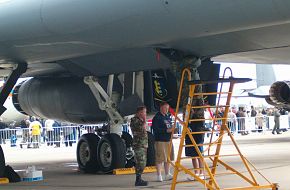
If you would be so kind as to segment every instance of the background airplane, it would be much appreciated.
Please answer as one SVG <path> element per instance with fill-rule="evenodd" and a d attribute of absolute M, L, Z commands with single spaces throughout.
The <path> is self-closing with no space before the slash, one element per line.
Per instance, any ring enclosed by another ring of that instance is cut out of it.
<path fill-rule="evenodd" d="M 8 78 L 0 94 L 0 104 L 4 103 L 19 76 L 33 78 L 16 87 L 13 100 L 18 110 L 29 115 L 77 123 L 95 123 L 109 120 L 108 134 L 100 138 L 95 135 L 85 135 L 79 143 L 77 153 L 80 169 L 92 172 L 99 170 L 107 172 L 117 167 L 124 167 L 126 163 L 125 156 L 129 147 L 124 145 L 120 135 L 125 116 L 134 113 L 136 105 L 141 103 L 147 105 L 149 112 L 158 109 L 157 99 L 170 100 L 170 105 L 174 108 L 177 87 L 181 70 L 185 67 L 190 67 L 196 74 L 194 79 L 218 79 L 219 66 L 211 63 L 215 61 L 290 64 L 290 58 L 290 0 L 266 0 L 262 1 L 240 0 L 236 1 L 224 0 L 214 2 L 210 0 L 195 1 L 189 0 L 178 1 L 170 0 L 148 0 L 144 1 L 118 0 L 95 1 L 87 0 L 28 0 L 24 1 L 0 0 L 0 75 Z M 163 90 L 155 91 L 153 74 L 157 72 L 162 76 L 158 82 Z M 104 147 L 109 146 L 113 152 L 109 154 Z M 216 89 L 216 86 L 207 86 L 205 90 Z M 106 151 L 93 154 L 97 148 Z M 2 106 L 0 112 L 4 112 L 6 107 Z M 216 103 L 214 97 L 209 103 Z M 290 104 L 284 101 L 280 104 Z M 2 165 L 4 160 L 0 158 Z"/>
<path fill-rule="evenodd" d="M 12 98 L 13 90 L 12 90 L 5 102 L 4 105 L 7 109 L 1 116 L 0 118 L 0 122 L 5 124 L 2 125 L 5 127 L 9 126 L 13 127 L 14 126 L 18 126 L 21 121 L 25 119 L 27 119 L 28 116 L 23 114 L 16 110 L 16 109 L 13 103 Z M 0 81 L 0 88 L 3 86 L 4 82 L 3 80 L 1 83 Z"/>

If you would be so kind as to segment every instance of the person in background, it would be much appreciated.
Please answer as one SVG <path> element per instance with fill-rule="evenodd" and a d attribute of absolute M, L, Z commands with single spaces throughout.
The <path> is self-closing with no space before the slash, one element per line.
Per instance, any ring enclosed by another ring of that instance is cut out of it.
<path fill-rule="evenodd" d="M 280 113 L 278 108 L 276 106 L 274 109 L 274 123 L 275 123 L 274 127 L 272 131 L 272 134 L 275 134 L 276 131 L 277 134 L 281 134 L 280 129 Z"/>
<path fill-rule="evenodd" d="M 263 131 L 264 119 L 264 115 L 263 115 L 261 110 L 259 110 L 256 116 L 256 124 L 258 127 L 258 132 L 262 132 Z"/>
<path fill-rule="evenodd" d="M 0 144 L 3 144 L 1 143 L 6 144 L 5 139 L 5 133 L 4 129 L 9 127 L 8 126 L 8 125 L 2 122 L 3 120 L 4 119 L 0 118 Z"/>
<path fill-rule="evenodd" d="M 185 146 L 185 156 L 189 157 L 193 157 L 192 159 L 192 163 L 194 170 L 195 175 L 200 177 L 201 179 L 205 179 L 204 170 L 204 164 L 202 160 L 199 156 L 200 156 L 198 152 L 200 152 L 202 156 L 204 151 L 203 148 L 204 140 L 204 136 L 205 136 L 203 132 L 205 132 L 203 118 L 204 120 L 204 112 L 203 108 L 194 108 L 196 109 L 192 109 L 190 117 L 190 119 L 196 119 L 201 121 L 193 121 L 188 124 L 188 128 L 189 128 L 191 132 L 197 132 L 196 134 L 192 134 L 192 136 L 195 142 L 198 146 L 198 147 L 193 146 L 192 147 L 193 143 L 191 140 L 189 135 L 186 135 L 185 140 L 185 144 L 189 146 Z M 203 99 L 199 98 L 194 100 L 193 101 L 192 105 L 197 106 L 203 106 Z M 190 180 L 196 180 L 192 176 L 188 176 L 187 179 Z"/>
<path fill-rule="evenodd" d="M 45 119 L 38 119 L 38 120 L 41 124 L 42 128 L 41 131 L 42 142 L 40 139 L 40 143 L 41 142 L 45 143 L 47 139 L 47 132 L 45 126 Z"/>
<path fill-rule="evenodd" d="M 33 117 L 32 116 L 32 121 L 29 126 L 30 131 L 31 129 L 32 140 L 33 148 L 39 148 L 40 138 L 42 126 L 40 122 L 35 119 L 37 118 Z"/>
<path fill-rule="evenodd" d="M 133 148 L 135 155 L 135 165 L 136 175 L 135 186 L 147 186 L 148 182 L 143 180 L 141 176 L 142 176 L 144 169 L 146 165 L 147 158 L 148 138 L 147 132 L 146 129 L 146 107 L 144 106 L 139 106 L 136 111 L 136 115 L 131 119 L 130 126 L 133 136 Z"/>
<path fill-rule="evenodd" d="M 251 106 L 251 115 L 249 116 L 254 117 L 256 117 L 257 113 L 257 112 L 254 108 L 254 106 Z"/>
<path fill-rule="evenodd" d="M 228 123 L 227 121 L 228 127 L 229 129 L 232 134 L 235 133 L 236 129 L 236 125 L 237 119 L 236 114 L 233 113 L 231 108 L 230 107 L 228 114 Z"/>
<path fill-rule="evenodd" d="M 55 148 L 56 148 L 60 147 L 60 143 L 61 137 L 60 138 L 61 128 L 61 123 L 60 123 L 57 121 L 56 120 L 53 124 L 54 133 L 53 138 L 53 140 L 55 144 Z"/>
<path fill-rule="evenodd" d="M 29 132 L 29 127 L 30 123 L 29 119 L 25 119 L 21 121 L 21 127 L 23 132 L 23 136 L 22 141 L 21 143 L 24 144 L 29 143 L 29 137 L 30 139 Z"/>
<path fill-rule="evenodd" d="M 167 159 L 167 157 L 169 153 L 169 148 L 170 144 L 171 134 L 174 129 L 171 122 L 170 114 L 168 114 L 169 106 L 169 104 L 163 101 L 160 105 L 160 110 L 154 117 L 152 121 L 152 124 L 153 134 L 155 138 L 155 153 L 157 172 L 157 181 L 162 182 L 163 180 L 161 173 L 162 165 L 163 164 L 164 165 L 165 179 L 166 180 L 171 180 L 172 176 L 170 172 L 170 163 Z M 171 151 L 170 160 L 174 160 L 174 155 L 173 148 L 171 148 Z"/>
<path fill-rule="evenodd" d="M 205 127 L 209 130 L 213 129 L 212 128 L 212 119 L 211 121 L 212 117 L 209 109 L 205 109 L 204 112 L 205 123 Z M 210 135 L 210 132 L 207 132 L 207 137 L 211 136 Z"/>
<path fill-rule="evenodd" d="M 45 121 L 45 128 L 47 132 L 47 146 L 53 146 L 53 136 L 54 130 L 53 128 L 54 120 L 48 119 Z"/>
<path fill-rule="evenodd" d="M 245 114 L 244 109 L 243 107 L 239 107 L 239 110 L 236 115 L 238 122 L 238 132 L 242 134 L 243 135 L 247 135 L 245 128 L 245 122 L 246 112 Z"/>
<path fill-rule="evenodd" d="M 63 129 L 63 133 L 65 145 L 66 147 L 70 146 L 71 147 L 74 141 L 73 138 L 74 140 L 74 127 L 72 125 L 66 124 L 61 128 Z"/>

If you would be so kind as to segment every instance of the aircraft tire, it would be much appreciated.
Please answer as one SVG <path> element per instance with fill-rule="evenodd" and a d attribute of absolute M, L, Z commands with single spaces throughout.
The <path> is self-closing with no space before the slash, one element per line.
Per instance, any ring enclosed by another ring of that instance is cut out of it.
<path fill-rule="evenodd" d="M 125 144 L 127 148 L 130 147 L 132 147 L 133 141 L 133 139 L 131 135 L 127 132 L 124 132 L 123 130 L 121 138 L 125 141 Z"/>
<path fill-rule="evenodd" d="M 133 140 L 132 136 L 127 132 L 124 132 L 123 130 L 121 138 L 124 140 L 126 147 L 126 162 L 125 166 L 126 168 L 130 168 L 134 166 L 135 166 L 134 153 L 133 151 L 132 153 L 132 148 Z"/>
<path fill-rule="evenodd" d="M 156 165 L 155 160 L 155 141 L 154 137 L 152 133 L 147 131 L 148 138 L 148 142 L 147 157 L 147 162 L 146 166 L 154 166 Z"/>
<path fill-rule="evenodd" d="M 113 169 L 122 168 L 124 168 L 126 163 L 126 146 L 125 144 L 119 135 L 115 134 L 111 133 L 113 134 L 107 134 L 101 138 L 98 144 L 98 160 L 100 168 L 101 171 L 105 173 L 109 173 L 113 171 Z"/>
<path fill-rule="evenodd" d="M 98 170 L 99 172 L 99 167 L 97 157 L 97 149 L 98 143 L 100 139 L 98 136 L 92 133 L 88 133 L 81 136 L 77 145 L 77 160 L 79 167 L 80 170 L 86 173 L 96 173 Z"/>
<path fill-rule="evenodd" d="M 0 177 L 3 177 L 4 176 L 5 166 L 5 159 L 3 151 L 1 145 L 0 146 Z"/>

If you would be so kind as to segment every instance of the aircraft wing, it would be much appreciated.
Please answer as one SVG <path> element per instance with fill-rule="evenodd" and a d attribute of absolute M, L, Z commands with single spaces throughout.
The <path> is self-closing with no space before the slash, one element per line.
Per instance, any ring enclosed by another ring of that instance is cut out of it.
<path fill-rule="evenodd" d="M 248 91 L 248 95 L 251 97 L 264 98 L 270 97 L 269 96 L 269 94 L 270 86 L 261 86 L 257 88 L 252 90 Z"/>
<path fill-rule="evenodd" d="M 287 52 L 290 45 L 290 0 L 268 0 L 262 1 L 240 0 L 236 1 L 224 0 L 217 2 L 210 0 L 195 1 L 189 0 L 178 1 L 170 0 L 152 0 L 140 1 L 124 0 L 120 1 L 114 0 L 99 1 L 83 0 L 28 0 L 24 2 L 11 0 L 0 1 L 0 76 L 11 76 L 10 72 L 14 73 L 17 65 L 27 65 L 27 69 L 21 76 L 36 78 L 18 88 L 19 94 L 23 93 L 23 100 L 22 107 L 27 108 L 27 112 L 43 117 L 50 117 L 53 113 L 45 108 L 51 106 L 51 110 L 58 110 L 57 115 L 68 118 L 79 117 L 81 121 L 86 120 L 80 117 L 85 113 L 90 113 L 88 121 L 93 121 L 95 117 L 104 118 L 104 114 L 94 114 L 101 112 L 94 107 L 97 103 L 83 80 L 85 76 L 98 76 L 105 89 L 109 74 L 116 74 L 118 81 L 114 82 L 113 91 L 117 91 L 123 100 L 126 94 L 138 92 L 141 98 L 146 97 L 143 93 L 153 94 L 152 89 L 139 85 L 135 85 L 136 79 L 140 85 L 144 80 L 150 87 L 152 78 L 149 73 L 137 74 L 132 72 L 142 71 L 146 72 L 156 69 L 175 69 L 176 75 L 180 75 L 180 71 L 185 64 L 197 66 L 201 59 L 201 65 L 206 65 L 200 79 L 203 75 L 214 76 L 218 73 L 218 68 L 207 63 L 214 60 L 219 61 L 267 63 L 290 63 L 290 56 Z M 82 107 L 76 99 L 86 100 L 90 98 L 95 102 L 83 102 Z M 17 77 L 10 77 L 12 82 L 7 84 L 14 84 Z M 45 107 L 40 115 L 38 105 Z M 79 93 L 86 88 L 88 93 Z M 12 90 L 7 88 L 6 95 Z M 41 105 L 44 101 L 49 105 Z M 176 85 L 169 85 L 175 89 Z M 60 101 L 55 104 L 54 99 Z M 42 93 L 41 97 L 37 96 Z"/>
<path fill-rule="evenodd" d="M 151 0 L 134 2 L 127 0 L 120 2 L 114 0 L 102 1 L 76 1 L 72 2 L 68 0 L 59 1 L 53 0 L 26 0 L 23 7 L 22 2 L 7 0 L 0 3 L 0 64 L 1 70 L 0 75 L 8 75 L 10 66 L 21 61 L 28 63 L 28 70 L 24 76 L 66 75 L 73 70 L 89 70 L 94 72 L 104 74 L 104 65 L 113 68 L 111 59 L 118 59 L 118 55 L 122 54 L 123 61 L 131 61 L 132 70 L 142 70 L 146 64 L 139 63 L 143 58 L 148 56 L 148 48 L 152 50 L 159 49 L 170 49 L 182 52 L 186 55 L 192 55 L 203 59 L 210 58 L 215 61 L 267 63 L 290 63 L 289 49 L 290 41 L 290 2 L 286 0 L 247 1 L 243 0 L 236 1 L 224 0 L 218 3 L 210 0 L 198 1 L 185 0 L 181 2 L 172 0 L 162 1 Z M 84 65 L 94 64 L 90 61 L 95 61 L 96 68 Z M 164 67 L 163 64 L 156 67 Z M 131 53 L 135 51 L 139 54 Z M 151 54 L 155 58 L 155 53 Z M 120 71 L 115 68 L 116 72 Z"/>

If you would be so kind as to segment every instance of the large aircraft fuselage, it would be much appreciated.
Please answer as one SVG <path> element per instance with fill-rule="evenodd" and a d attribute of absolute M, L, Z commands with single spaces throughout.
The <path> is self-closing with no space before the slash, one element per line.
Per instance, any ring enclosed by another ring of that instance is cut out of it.
<path fill-rule="evenodd" d="M 10 60 L 24 60 L 29 63 L 54 61 L 91 54 L 128 48 L 149 47 L 181 48 L 187 49 L 179 43 L 187 40 L 220 34 L 266 27 L 286 24 L 290 23 L 290 0 L 266 0 L 262 1 L 242 0 L 235 1 L 229 0 L 214 1 L 210 0 L 138 0 L 27 0 L 23 1 L 11 0 L 0 0 L 0 63 L 6 63 Z"/>

